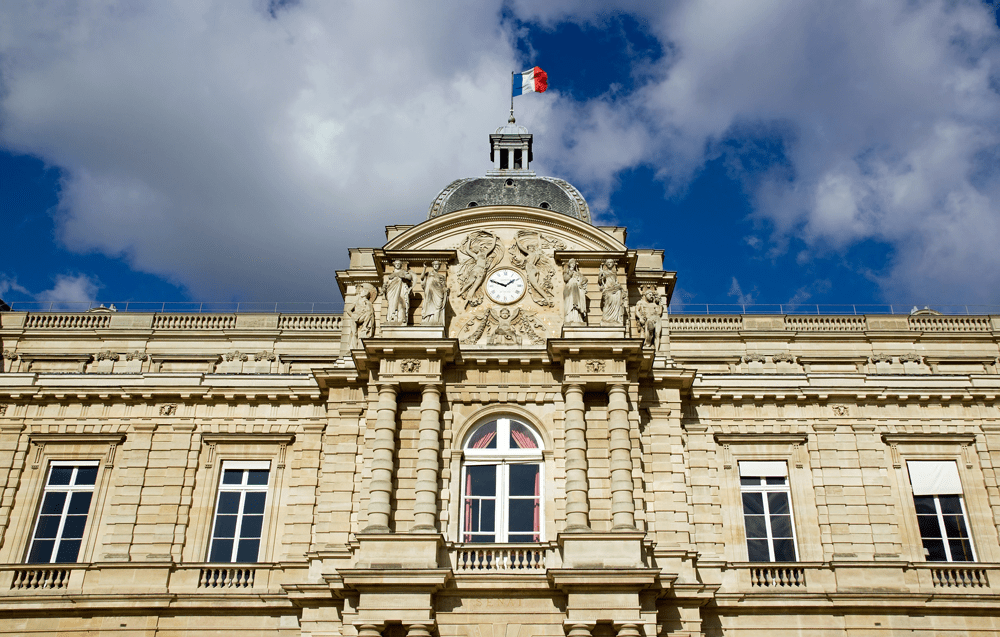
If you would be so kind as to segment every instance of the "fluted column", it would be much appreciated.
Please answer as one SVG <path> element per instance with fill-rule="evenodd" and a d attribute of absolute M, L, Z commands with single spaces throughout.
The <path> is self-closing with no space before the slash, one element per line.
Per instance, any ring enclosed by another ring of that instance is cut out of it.
<path fill-rule="evenodd" d="M 565 435 L 566 457 L 566 511 L 567 531 L 589 531 L 589 513 L 586 444 L 586 425 L 584 417 L 583 387 L 574 384 L 565 387 Z"/>
<path fill-rule="evenodd" d="M 613 530 L 635 530 L 631 446 L 626 387 L 621 384 L 613 384 L 608 388 L 609 404 L 610 459 L 611 475 L 611 503 Z"/>
<path fill-rule="evenodd" d="M 438 385 L 425 385 L 422 390 L 421 417 L 419 428 L 419 433 L 414 512 L 414 531 L 425 532 L 437 532 L 438 494 L 438 479 L 440 470 L 441 390 Z"/>
<path fill-rule="evenodd" d="M 379 399 L 373 446 L 368 511 L 368 526 L 362 531 L 369 533 L 389 533 L 390 504 L 394 467 L 394 463 L 397 398 L 397 388 L 391 384 L 379 384 Z"/>

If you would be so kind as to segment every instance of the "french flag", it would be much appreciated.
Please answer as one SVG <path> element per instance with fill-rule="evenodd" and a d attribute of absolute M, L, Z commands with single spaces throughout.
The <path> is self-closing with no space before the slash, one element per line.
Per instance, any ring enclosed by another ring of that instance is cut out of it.
<path fill-rule="evenodd" d="M 520 74 L 515 74 L 513 78 L 513 89 L 512 96 L 517 96 L 531 92 L 544 92 L 547 88 L 547 75 L 541 68 L 537 66 Z"/>

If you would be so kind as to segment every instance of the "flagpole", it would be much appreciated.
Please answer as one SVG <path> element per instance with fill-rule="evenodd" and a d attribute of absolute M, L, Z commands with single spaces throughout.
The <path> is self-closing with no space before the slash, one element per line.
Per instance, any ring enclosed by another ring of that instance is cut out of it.
<path fill-rule="evenodd" d="M 511 83 L 509 89 L 511 96 L 510 117 L 510 121 L 513 122 L 514 120 L 514 115 L 513 84 L 515 72 L 512 72 L 511 77 Z"/>

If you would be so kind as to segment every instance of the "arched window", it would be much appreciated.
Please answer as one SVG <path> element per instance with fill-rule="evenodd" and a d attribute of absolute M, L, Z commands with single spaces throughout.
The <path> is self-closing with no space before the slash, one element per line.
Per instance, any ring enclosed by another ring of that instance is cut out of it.
<path fill-rule="evenodd" d="M 464 542 L 503 543 L 539 542 L 542 538 L 542 441 L 537 432 L 528 425 L 510 418 L 503 417 L 482 424 L 470 433 L 465 443 L 462 473 L 462 513 L 460 538 Z"/>

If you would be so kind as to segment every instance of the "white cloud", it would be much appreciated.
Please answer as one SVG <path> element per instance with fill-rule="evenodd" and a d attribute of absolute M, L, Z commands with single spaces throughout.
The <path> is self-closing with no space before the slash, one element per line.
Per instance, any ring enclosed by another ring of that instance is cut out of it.
<path fill-rule="evenodd" d="M 743 305 L 752 305 L 756 304 L 758 293 L 756 286 L 750 291 L 744 294 L 741 286 L 736 277 L 732 277 L 731 285 L 728 294 L 729 296 L 734 297 L 735 303 Z"/>
<path fill-rule="evenodd" d="M 63 309 L 79 311 L 88 308 L 94 304 L 98 290 L 101 286 L 97 280 L 85 274 L 63 274 L 57 276 L 52 288 L 34 295 L 35 300 L 49 305 L 44 309 Z"/>
<path fill-rule="evenodd" d="M 11 277 L 0 272 L 0 300 L 10 291 L 21 292 L 19 293 L 30 294 L 28 290 L 19 284 L 16 277 Z"/>

